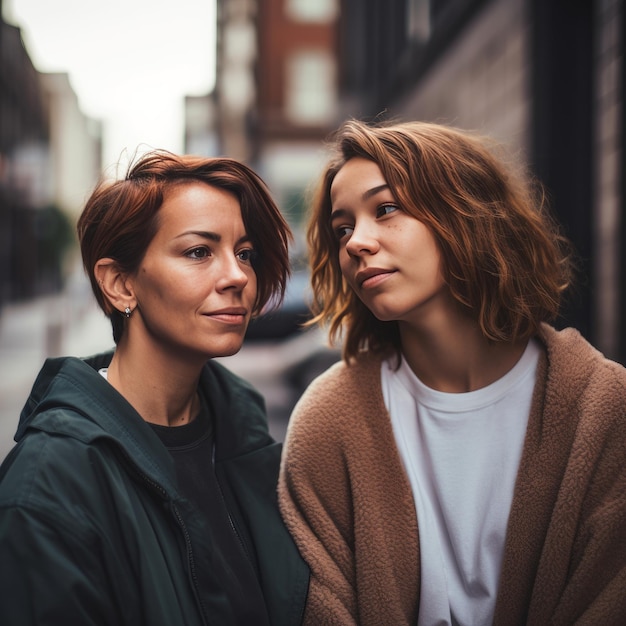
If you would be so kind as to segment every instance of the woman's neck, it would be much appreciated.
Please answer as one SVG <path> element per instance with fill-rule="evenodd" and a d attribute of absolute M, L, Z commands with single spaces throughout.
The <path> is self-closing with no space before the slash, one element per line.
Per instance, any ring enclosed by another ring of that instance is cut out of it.
<path fill-rule="evenodd" d="M 200 409 L 200 402 L 197 390 L 201 367 L 157 357 L 153 354 L 144 350 L 133 349 L 123 340 L 117 347 L 108 370 L 107 380 L 133 407 L 147 422 L 167 426 L 177 426 L 189 423 L 195 418 Z"/>
<path fill-rule="evenodd" d="M 527 342 L 493 342 L 484 337 L 477 323 L 463 314 L 454 320 L 440 320 L 438 324 L 431 324 L 427 327 L 423 326 L 416 326 L 406 322 L 400 322 L 400 331 L 402 350 L 405 359 L 413 371 L 424 384 L 436 390 L 453 393 L 467 392 L 482 388 L 498 380 L 514 367 L 524 352 Z"/>

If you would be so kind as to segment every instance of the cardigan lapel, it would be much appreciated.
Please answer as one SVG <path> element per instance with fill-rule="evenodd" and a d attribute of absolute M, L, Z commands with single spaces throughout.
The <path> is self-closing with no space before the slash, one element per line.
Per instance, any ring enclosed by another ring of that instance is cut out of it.
<path fill-rule="evenodd" d="M 561 383 L 554 379 L 554 371 L 563 371 L 555 362 L 560 356 L 553 353 L 550 338 L 539 337 L 549 344 L 540 358 L 528 425 L 508 523 L 499 589 L 494 618 L 494 625 L 530 623 L 526 620 L 532 612 L 538 618 L 536 606 L 533 612 L 532 603 L 541 595 L 541 610 L 547 623 L 552 610 L 558 601 L 558 589 L 561 585 L 554 578 L 555 572 L 542 576 L 541 572 L 548 573 L 554 564 L 547 562 L 544 552 L 547 538 L 558 529 L 553 528 L 553 515 L 575 434 L 576 420 L 572 420 L 567 407 L 562 401 Z"/>

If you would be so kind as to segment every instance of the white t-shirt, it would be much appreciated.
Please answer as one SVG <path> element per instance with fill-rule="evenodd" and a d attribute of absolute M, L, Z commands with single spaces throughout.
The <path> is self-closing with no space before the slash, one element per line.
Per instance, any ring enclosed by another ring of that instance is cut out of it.
<path fill-rule="evenodd" d="M 395 359 L 382 363 L 381 374 L 383 396 L 390 415 L 397 445 L 413 491 L 418 520 L 421 558 L 421 578 L 419 626 L 492 624 L 509 512 L 527 425 L 540 350 L 536 342 L 531 340 L 519 361 L 505 376 L 484 388 L 466 393 L 443 393 L 425 386 L 414 374 L 403 358 L 399 370 L 393 370 Z"/>

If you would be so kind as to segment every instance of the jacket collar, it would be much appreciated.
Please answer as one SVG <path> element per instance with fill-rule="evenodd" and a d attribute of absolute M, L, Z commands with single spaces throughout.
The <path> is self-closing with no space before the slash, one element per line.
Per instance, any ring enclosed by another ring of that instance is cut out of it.
<path fill-rule="evenodd" d="M 89 444 L 98 439 L 111 441 L 145 475 L 168 491 L 176 490 L 175 471 L 171 457 L 152 430 L 135 410 L 97 371 L 108 366 L 113 355 L 113 350 L 85 359 L 66 357 L 49 359 L 44 363 L 21 414 L 15 440 L 19 441 L 31 429 L 75 438 Z M 200 385 L 208 401 L 215 422 L 216 444 L 216 460 L 224 460 L 244 455 L 273 441 L 268 431 L 262 397 L 246 382 L 216 362 L 210 360 L 201 372 Z"/>

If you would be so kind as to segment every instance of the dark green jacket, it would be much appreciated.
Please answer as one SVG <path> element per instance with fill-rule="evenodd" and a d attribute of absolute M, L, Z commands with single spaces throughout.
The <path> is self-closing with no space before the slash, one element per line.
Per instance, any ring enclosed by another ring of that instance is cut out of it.
<path fill-rule="evenodd" d="M 0 468 L 0 623 L 6 626 L 35 624 L 84 625 L 88 624 L 166 626 L 211 624 L 226 626 L 218 619 L 220 596 L 205 584 L 201 589 L 196 580 L 199 571 L 217 582 L 221 573 L 211 566 L 215 549 L 202 517 L 178 490 L 173 460 L 152 430 L 134 410 L 96 371 L 110 362 L 111 353 L 86 360 L 67 358 L 47 360 L 22 412 L 16 438 L 17 443 Z M 263 401 L 253 388 L 217 363 L 209 362 L 203 370 L 200 383 L 215 418 L 215 471 L 234 524 L 259 573 L 272 625 L 299 625 L 308 586 L 308 572 L 280 518 L 275 495 L 281 447 L 268 433 Z"/>

